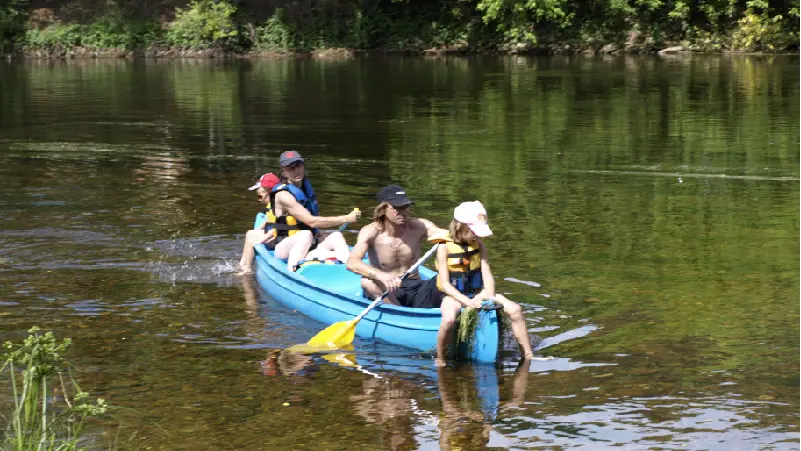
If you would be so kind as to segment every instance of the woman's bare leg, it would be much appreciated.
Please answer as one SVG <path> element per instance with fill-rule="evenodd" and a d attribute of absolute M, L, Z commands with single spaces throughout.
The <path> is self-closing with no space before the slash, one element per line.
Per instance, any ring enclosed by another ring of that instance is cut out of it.
<path fill-rule="evenodd" d="M 291 272 L 298 262 L 304 258 L 308 252 L 313 240 L 312 232 L 308 230 L 301 230 L 289 237 L 283 239 L 275 248 L 275 257 L 282 259 L 287 259 L 287 266 Z"/>
<path fill-rule="evenodd" d="M 530 339 L 525 322 L 525 318 L 522 312 L 520 305 L 497 293 L 494 299 L 503 305 L 504 312 L 510 317 L 512 325 L 512 331 L 515 338 L 518 343 L 522 358 L 529 359 L 533 357 Z"/>
<path fill-rule="evenodd" d="M 317 247 L 319 248 L 333 252 L 335 257 L 342 262 L 345 263 L 349 256 L 350 251 L 347 243 L 342 233 L 337 231 L 328 235 Z"/>

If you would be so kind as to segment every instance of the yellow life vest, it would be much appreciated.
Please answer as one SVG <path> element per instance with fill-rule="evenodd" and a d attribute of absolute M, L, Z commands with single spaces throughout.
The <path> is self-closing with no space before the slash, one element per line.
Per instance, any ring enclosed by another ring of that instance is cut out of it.
<path fill-rule="evenodd" d="M 474 295 L 483 288 L 483 282 L 481 272 L 481 253 L 479 247 L 465 244 L 456 244 L 449 235 L 441 240 L 448 250 L 447 261 L 450 282 L 454 287 L 462 293 L 470 297 Z M 438 279 L 437 284 L 438 288 L 443 291 Z"/>
<path fill-rule="evenodd" d="M 278 230 L 275 229 L 276 218 L 273 212 L 271 202 L 268 202 L 264 211 L 265 221 L 261 226 L 267 234 L 271 234 L 273 236 L 277 236 Z"/>

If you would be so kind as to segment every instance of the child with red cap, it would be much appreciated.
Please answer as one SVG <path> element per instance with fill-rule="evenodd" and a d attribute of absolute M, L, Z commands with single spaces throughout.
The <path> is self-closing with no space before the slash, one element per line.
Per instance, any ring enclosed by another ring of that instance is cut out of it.
<path fill-rule="evenodd" d="M 463 307 L 481 308 L 483 300 L 494 301 L 501 304 L 505 313 L 511 318 L 512 330 L 524 359 L 534 358 L 525 321 L 520 305 L 495 292 L 495 283 L 482 239 L 493 234 L 487 223 L 487 213 L 480 201 L 461 203 L 454 211 L 454 217 L 450 224 L 448 233 L 437 250 L 437 286 L 445 295 L 440 305 L 442 318 L 438 336 L 437 357 L 437 365 L 444 365 L 447 347 L 451 340 L 457 317 Z"/>
<path fill-rule="evenodd" d="M 239 275 L 250 274 L 253 272 L 252 267 L 252 262 L 255 256 L 254 246 L 257 244 L 268 243 L 275 239 L 275 230 L 270 230 L 270 232 L 265 232 L 266 221 L 258 227 L 247 232 L 246 235 L 242 256 L 239 263 L 240 267 Z M 258 182 L 247 189 L 251 191 L 256 191 L 259 201 L 265 205 L 267 210 L 271 209 L 269 192 L 282 181 L 273 173 L 268 173 L 261 176 Z"/>

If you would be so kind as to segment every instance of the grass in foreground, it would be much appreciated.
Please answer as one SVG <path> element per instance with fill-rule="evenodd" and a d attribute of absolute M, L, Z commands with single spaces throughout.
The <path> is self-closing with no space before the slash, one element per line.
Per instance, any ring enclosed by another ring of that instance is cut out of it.
<path fill-rule="evenodd" d="M 29 330 L 29 336 L 20 344 L 4 342 L 5 358 L 0 374 L 7 371 L 13 396 L 13 411 L 8 415 L 3 415 L 7 428 L 0 444 L 3 450 L 13 451 L 46 450 L 80 450 L 83 428 L 88 418 L 105 414 L 107 407 L 102 397 L 92 402 L 87 393 L 81 390 L 71 373 L 68 363 L 63 359 L 62 354 L 71 344 L 69 337 L 59 344 L 51 332 L 42 334 L 37 326 Z"/>

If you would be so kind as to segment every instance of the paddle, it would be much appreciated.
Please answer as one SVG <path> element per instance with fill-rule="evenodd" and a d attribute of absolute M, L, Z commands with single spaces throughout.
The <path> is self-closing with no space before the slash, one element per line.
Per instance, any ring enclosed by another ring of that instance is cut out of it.
<path fill-rule="evenodd" d="M 386 291 L 374 301 L 354 319 L 348 321 L 338 322 L 331 325 L 313 337 L 306 345 L 319 348 L 337 348 L 352 343 L 355 336 L 355 326 L 365 315 L 383 301 L 390 292 Z M 401 276 L 401 282 L 405 279 L 412 273 L 428 258 L 435 252 L 439 244 L 436 244 Z"/>

